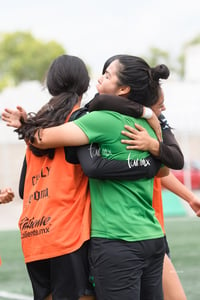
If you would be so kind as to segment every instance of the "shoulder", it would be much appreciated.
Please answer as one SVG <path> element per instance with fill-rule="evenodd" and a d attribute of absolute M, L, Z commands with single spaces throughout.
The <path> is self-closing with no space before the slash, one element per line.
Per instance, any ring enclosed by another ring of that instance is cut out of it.
<path fill-rule="evenodd" d="M 88 111 L 87 107 L 82 107 L 82 108 L 75 110 L 71 115 L 69 119 L 69 121 L 72 121 L 77 119 L 81 117 L 82 116 L 83 116 L 88 113 Z"/>

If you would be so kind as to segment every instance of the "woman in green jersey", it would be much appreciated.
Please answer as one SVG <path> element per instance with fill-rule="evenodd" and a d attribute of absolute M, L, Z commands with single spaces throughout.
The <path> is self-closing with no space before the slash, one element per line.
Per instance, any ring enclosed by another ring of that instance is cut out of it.
<path fill-rule="evenodd" d="M 153 191 L 153 179 L 144 179 L 135 181 L 127 180 L 122 181 L 116 180 L 106 180 L 90 179 L 90 186 L 92 209 L 91 246 L 90 264 L 93 283 L 94 282 L 97 299 L 120 299 L 153 300 L 162 289 L 162 271 L 164 251 L 163 233 L 152 207 Z M 136 119 L 110 111 L 96 111 L 88 114 L 75 121 L 57 127 L 38 130 L 34 137 L 34 144 L 40 148 L 46 148 L 73 145 L 81 145 L 98 142 L 102 156 L 111 159 L 127 160 L 131 165 L 145 163 L 145 158 L 150 154 L 146 151 L 142 152 L 137 150 L 128 152 L 121 142 L 122 137 L 120 133 L 125 123 L 134 127 L 135 121 L 145 128 L 152 137 L 156 138 L 155 133 L 144 119 Z M 164 64 L 152 69 L 143 59 L 128 55 L 117 55 L 115 60 L 110 64 L 99 80 L 97 87 L 99 93 L 112 94 L 127 97 L 137 102 L 151 106 L 158 97 L 158 93 L 160 86 L 160 78 L 167 78 L 169 74 L 168 68 Z M 33 142 L 33 137 L 27 134 L 26 138 Z"/>

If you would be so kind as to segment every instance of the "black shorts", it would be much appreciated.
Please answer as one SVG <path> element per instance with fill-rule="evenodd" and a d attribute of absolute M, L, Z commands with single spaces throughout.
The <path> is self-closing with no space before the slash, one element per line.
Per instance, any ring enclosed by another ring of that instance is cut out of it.
<path fill-rule="evenodd" d="M 168 243 L 166 236 L 164 236 L 165 250 L 165 252 L 168 256 L 170 259 L 170 251 Z"/>
<path fill-rule="evenodd" d="M 91 246 L 89 255 L 89 259 L 91 271 L 91 278 L 95 287 L 96 296 L 97 300 L 152 300 L 157 299 L 157 293 L 162 294 L 162 278 L 163 260 L 165 252 L 164 238 L 154 239 L 136 242 L 128 242 L 120 240 L 114 240 L 99 238 L 91 238 Z"/>
<path fill-rule="evenodd" d="M 50 294 L 52 294 L 54 300 L 77 300 L 79 297 L 89 295 L 94 295 L 93 287 L 89 280 L 88 248 L 88 242 L 85 242 L 80 249 L 72 253 L 48 259 L 27 263 L 27 268 L 32 285 L 33 288 L 34 300 L 43 300 Z"/>

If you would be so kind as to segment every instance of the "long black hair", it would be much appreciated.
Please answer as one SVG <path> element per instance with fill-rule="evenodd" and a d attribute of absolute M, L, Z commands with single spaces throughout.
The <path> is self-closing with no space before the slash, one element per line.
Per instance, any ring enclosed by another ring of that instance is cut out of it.
<path fill-rule="evenodd" d="M 67 55 L 61 55 L 52 62 L 47 73 L 46 80 L 46 85 L 49 92 L 52 96 L 48 103 L 43 106 L 34 116 L 32 115 L 28 116 L 27 121 L 21 120 L 22 126 L 16 130 L 15 130 L 18 134 L 19 139 L 23 139 L 33 141 L 35 132 L 39 128 L 45 128 L 59 125 L 64 123 L 67 117 L 72 110 L 74 106 L 78 101 L 79 96 L 81 96 L 87 91 L 89 84 L 90 79 L 88 73 L 87 69 L 83 61 L 79 58 L 75 56 Z M 30 145 L 30 148 L 33 153 L 38 156 L 48 155 L 52 159 L 54 155 L 54 150 L 51 149 L 43 150 L 38 149 Z"/>
<path fill-rule="evenodd" d="M 119 62 L 119 66 L 117 74 L 118 78 L 118 82 L 119 86 L 121 85 L 125 85 L 130 87 L 130 91 L 127 97 L 132 100 L 146 106 L 150 106 L 154 105 L 157 101 L 159 97 L 160 87 L 160 79 L 167 79 L 170 73 L 168 68 L 165 64 L 158 65 L 153 68 L 149 66 L 145 60 L 141 58 L 136 56 L 119 54 L 120 55 L 115 55 L 111 57 L 105 62 L 102 73 L 104 74 L 107 68 L 113 61 L 118 60 Z"/>

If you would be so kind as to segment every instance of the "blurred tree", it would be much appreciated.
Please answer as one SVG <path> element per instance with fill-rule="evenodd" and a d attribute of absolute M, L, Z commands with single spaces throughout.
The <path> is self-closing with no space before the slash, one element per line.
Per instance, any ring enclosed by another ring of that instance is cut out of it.
<path fill-rule="evenodd" d="M 187 43 L 186 42 L 186 46 L 188 46 L 200 44 L 200 34 L 198 35 L 191 40 Z"/>
<path fill-rule="evenodd" d="M 200 46 L 200 34 L 199 34 L 191 40 L 185 43 L 182 48 L 181 53 L 178 59 L 179 60 L 180 70 L 179 68 L 179 73 L 181 78 L 184 78 L 185 74 L 185 55 L 187 48 L 188 48 L 192 46 L 198 45 L 199 44 Z"/>
<path fill-rule="evenodd" d="M 0 38 L 0 91 L 5 87 L 13 85 L 17 85 L 23 81 L 31 80 L 35 80 L 42 81 L 47 70 L 49 66 L 53 59 L 60 55 L 65 53 L 65 49 L 60 45 L 54 41 L 45 42 L 38 39 L 34 38 L 32 34 L 28 32 L 16 32 L 14 33 L 9 33 L 3 34 Z"/>
<path fill-rule="evenodd" d="M 177 61 L 175 65 L 175 63 L 172 63 L 172 59 L 169 53 L 168 52 L 155 47 L 151 47 L 148 51 L 148 56 L 145 57 L 145 59 L 149 64 L 149 65 L 153 67 L 160 64 L 166 64 L 169 68 L 171 73 L 173 73 L 179 76 L 180 76 L 180 70 L 179 65 L 177 68 L 177 63 L 180 64 L 181 62 L 182 61 Z"/>
<path fill-rule="evenodd" d="M 148 50 L 148 57 L 144 59 L 149 63 L 150 66 L 155 66 L 159 64 L 164 63 L 167 65 L 168 65 L 169 61 L 169 53 L 158 48 L 152 47 Z"/>
<path fill-rule="evenodd" d="M 178 58 L 178 62 L 179 66 L 177 70 L 177 72 L 180 78 L 183 79 L 185 75 L 185 56 L 184 51 L 183 54 L 182 52 Z"/>

